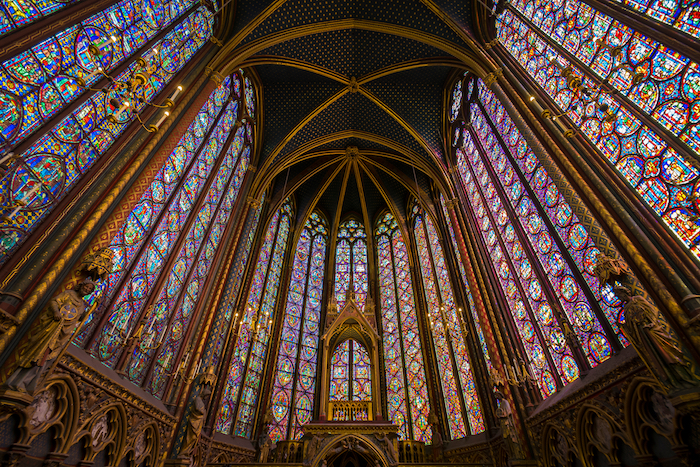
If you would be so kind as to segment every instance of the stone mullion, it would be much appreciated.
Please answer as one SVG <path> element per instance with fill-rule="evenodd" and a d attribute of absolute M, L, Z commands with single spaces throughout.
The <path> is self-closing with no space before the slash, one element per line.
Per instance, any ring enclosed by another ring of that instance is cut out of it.
<path fill-rule="evenodd" d="M 488 207 L 484 207 L 485 212 L 497 237 L 497 241 L 504 255 L 504 259 L 508 264 L 510 270 L 510 274 L 514 276 L 513 281 L 518 289 L 529 318 L 533 325 L 534 330 L 543 346 L 547 347 L 548 340 L 545 337 L 538 321 L 536 320 L 529 300 L 527 300 L 528 294 L 516 273 L 517 270 L 513 264 L 508 250 L 497 228 L 498 224 L 493 217 L 493 214 Z M 553 377 L 559 390 L 564 386 L 556 364 L 554 362 L 549 351 L 542 349 L 547 361 L 551 368 Z M 471 164 L 467 163 L 468 168 L 474 181 L 475 187 L 480 194 L 484 205 L 488 202 L 473 170 Z M 475 134 L 471 133 L 478 150 L 480 158 L 483 150 Z M 521 244 L 523 243 L 520 239 L 522 232 L 518 229 L 519 225 L 514 225 L 517 231 L 517 236 Z M 505 306 L 511 307 L 505 297 L 501 297 Z M 498 278 L 494 278 L 499 285 L 498 291 L 501 291 L 500 282 Z M 506 203 L 501 201 L 502 205 L 506 209 Z M 509 219 L 512 219 L 512 212 L 509 212 Z M 515 336 L 520 336 L 519 332 L 515 332 Z M 489 166 L 484 164 L 488 170 Z M 542 290 L 547 290 L 545 286 Z M 527 352 L 522 355 L 527 356 Z M 508 365 L 507 361 L 504 365 Z"/>
<path fill-rule="evenodd" d="M 685 143 L 680 140 L 681 139 L 640 109 L 626 96 L 620 92 L 616 92 L 617 102 L 637 118 L 645 125 L 663 137 L 663 139 L 687 161 L 697 169 L 700 170 L 700 156 L 696 153 Z M 600 88 L 610 91 L 618 91 L 610 83 L 603 83 L 602 78 L 595 74 L 590 67 L 555 41 L 550 38 L 547 34 L 534 24 L 517 9 L 509 5 L 507 8 L 521 21 L 525 24 L 537 35 L 555 50 L 564 58 L 577 67 L 587 78 L 591 80 Z M 573 124 L 573 120 L 567 115 L 567 119 Z M 567 110 L 562 107 L 562 111 Z"/>

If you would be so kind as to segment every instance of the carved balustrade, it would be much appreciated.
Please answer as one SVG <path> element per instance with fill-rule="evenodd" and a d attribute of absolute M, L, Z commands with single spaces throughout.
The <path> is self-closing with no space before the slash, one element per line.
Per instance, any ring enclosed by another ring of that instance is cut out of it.
<path fill-rule="evenodd" d="M 406 440 L 399 440 L 399 463 L 422 463 L 426 462 L 425 447 L 425 443 L 420 441 Z"/>
<path fill-rule="evenodd" d="M 299 463 L 303 461 L 303 453 L 304 445 L 303 441 L 278 441 L 274 453 L 273 457 L 276 463 Z"/>
<path fill-rule="evenodd" d="M 373 420 L 372 413 L 372 401 L 329 401 L 330 408 L 329 412 L 331 421 L 369 421 Z"/>

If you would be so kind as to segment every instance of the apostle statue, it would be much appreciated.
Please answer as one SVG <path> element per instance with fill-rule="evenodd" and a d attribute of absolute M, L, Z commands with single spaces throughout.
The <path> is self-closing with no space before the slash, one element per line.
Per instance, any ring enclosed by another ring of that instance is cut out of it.
<path fill-rule="evenodd" d="M 88 305 L 83 298 L 93 293 L 96 287 L 90 280 L 77 285 L 75 289 L 67 290 L 53 297 L 30 329 L 26 337 L 18 347 L 18 367 L 4 384 L 9 388 L 21 392 L 28 392 L 33 393 L 41 376 L 53 363 L 71 339 L 76 328 L 85 314 Z"/>
<path fill-rule="evenodd" d="M 510 404 L 508 400 L 500 390 L 496 390 L 494 394 L 497 400 L 498 406 L 496 411 L 496 415 L 499 420 L 502 434 L 508 451 L 513 459 L 519 459 L 523 458 L 523 453 L 520 444 L 514 421 L 514 418 Z"/>
<path fill-rule="evenodd" d="M 669 324 L 661 315 L 659 309 L 646 298 L 638 295 L 633 296 L 628 288 L 621 286 L 616 286 L 613 290 L 617 296 L 624 304 L 625 322 L 622 326 L 626 335 L 650 370 L 656 377 L 663 379 L 662 383 L 668 387 L 681 388 L 694 384 L 695 380 L 691 372 L 691 361 L 685 356 L 678 340 L 672 331 Z"/>
<path fill-rule="evenodd" d="M 211 387 L 206 383 L 201 390 L 196 396 L 188 414 L 186 432 L 184 440 L 177 458 L 192 458 L 203 428 L 204 419 L 207 411 L 207 405 L 205 401 L 211 393 Z"/>

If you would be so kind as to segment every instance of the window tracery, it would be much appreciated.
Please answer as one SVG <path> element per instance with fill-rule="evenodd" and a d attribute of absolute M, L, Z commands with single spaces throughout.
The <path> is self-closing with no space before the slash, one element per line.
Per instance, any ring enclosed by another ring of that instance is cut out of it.
<path fill-rule="evenodd" d="M 316 386 L 316 368 L 318 360 L 318 346 L 320 327 L 320 317 L 328 231 L 327 223 L 317 212 L 313 212 L 308 219 L 299 239 L 294 257 L 291 281 L 288 293 L 284 320 L 281 333 L 281 341 L 272 393 L 273 422 L 270 435 L 273 442 L 284 439 L 299 439 L 303 434 L 301 426 L 311 420 Z"/>
<path fill-rule="evenodd" d="M 234 349 L 215 427 L 217 432 L 246 437 L 250 437 L 259 391 L 265 358 L 267 354 L 277 300 L 283 263 L 292 220 L 292 209 L 291 200 L 287 200 L 275 213 L 268 226 L 260 250 L 242 315 Z"/>
<path fill-rule="evenodd" d="M 363 311 L 368 292 L 367 253 L 366 234 L 363 225 L 354 219 L 350 219 L 340 224 L 338 230 L 336 247 L 335 294 L 339 309 L 342 309 L 346 302 L 346 294 L 350 285 L 353 284 L 353 290 L 355 294 L 355 300 L 359 308 Z"/>
<path fill-rule="evenodd" d="M 457 312 L 449 275 L 438 234 L 430 217 L 424 215 L 419 206 L 414 204 L 412 211 L 414 216 L 414 231 L 428 310 L 427 311 L 431 332 L 434 342 L 443 395 L 448 418 L 450 434 L 453 439 L 483 432 L 485 428 L 463 334 L 463 324 Z"/>
<path fill-rule="evenodd" d="M 428 424 L 430 406 L 422 352 L 422 346 L 415 305 L 408 250 L 394 217 L 389 212 L 379 219 L 375 234 L 377 244 L 380 305 L 379 310 L 382 317 L 384 358 L 386 371 L 388 415 L 390 420 L 399 426 L 399 438 L 404 439 L 412 439 L 425 442 L 431 442 L 431 434 Z"/>

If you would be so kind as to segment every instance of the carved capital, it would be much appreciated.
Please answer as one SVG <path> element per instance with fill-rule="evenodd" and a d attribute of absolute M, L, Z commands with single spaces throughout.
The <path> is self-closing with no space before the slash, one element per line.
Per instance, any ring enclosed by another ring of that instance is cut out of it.
<path fill-rule="evenodd" d="M 216 83 L 218 85 L 219 85 L 223 82 L 224 78 L 218 71 L 214 71 L 211 67 L 207 66 L 205 69 L 205 74 L 210 75 L 210 79 Z"/>
<path fill-rule="evenodd" d="M 260 207 L 260 201 L 253 197 L 248 197 L 247 199 L 247 203 L 254 209 L 256 209 Z"/>
<path fill-rule="evenodd" d="M 499 43 L 499 39 L 497 38 L 495 38 L 495 39 L 485 44 L 484 48 L 487 50 L 491 49 Z"/>
<path fill-rule="evenodd" d="M 500 78 L 503 76 L 503 69 L 499 68 L 498 68 L 493 72 L 488 74 L 484 79 L 484 84 L 489 88 Z"/>
<path fill-rule="evenodd" d="M 622 283 L 626 282 L 629 272 L 625 263 L 619 259 L 600 253 L 596 259 L 596 264 L 594 268 L 594 273 L 601 283 L 611 283 L 617 281 Z"/>

